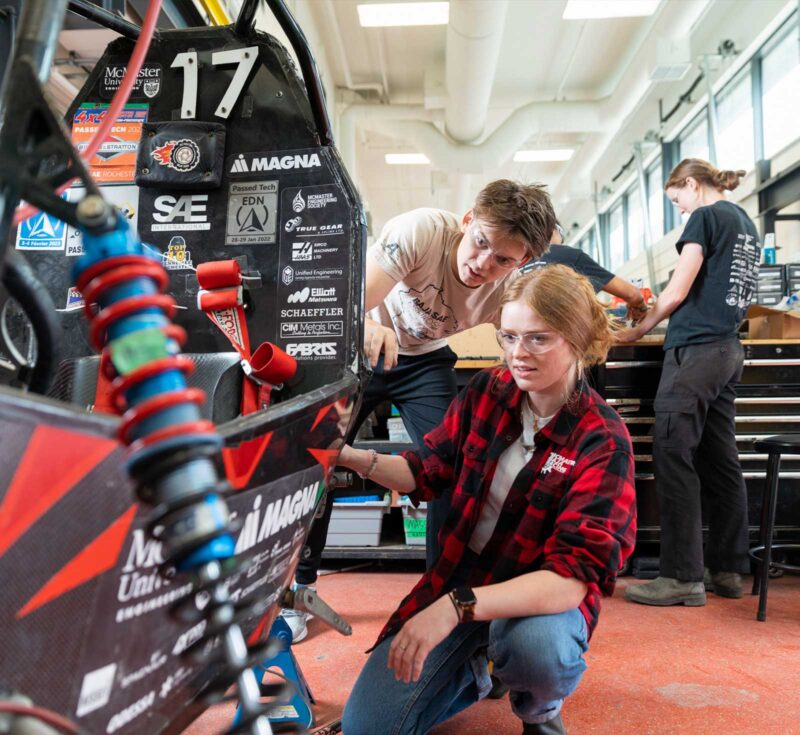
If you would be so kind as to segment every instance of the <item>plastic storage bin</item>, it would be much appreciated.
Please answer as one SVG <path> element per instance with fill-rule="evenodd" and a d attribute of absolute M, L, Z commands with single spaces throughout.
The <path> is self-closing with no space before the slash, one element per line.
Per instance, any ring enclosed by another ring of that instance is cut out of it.
<path fill-rule="evenodd" d="M 334 502 L 326 543 L 329 546 L 378 546 L 380 542 L 381 529 L 383 516 L 389 510 L 390 496 L 386 494 L 382 500 L 363 502 Z"/>
<path fill-rule="evenodd" d="M 407 499 L 403 498 L 400 502 L 403 515 L 403 521 L 406 543 L 408 545 L 425 545 L 426 541 L 427 509 L 427 504 L 423 501 L 417 509 Z"/>
<path fill-rule="evenodd" d="M 387 418 L 387 428 L 389 440 L 393 442 L 404 442 L 411 443 L 411 438 L 403 422 L 402 418 L 399 417 Z"/>

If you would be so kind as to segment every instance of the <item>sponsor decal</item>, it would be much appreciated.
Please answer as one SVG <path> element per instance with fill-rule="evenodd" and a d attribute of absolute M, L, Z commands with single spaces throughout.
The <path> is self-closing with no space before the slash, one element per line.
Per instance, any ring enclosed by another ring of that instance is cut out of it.
<path fill-rule="evenodd" d="M 345 269 L 340 267 L 324 268 L 304 268 L 292 269 L 290 265 L 284 269 L 284 273 L 288 269 L 292 270 L 292 280 L 295 278 L 301 280 L 313 281 L 316 280 L 327 280 L 344 278 L 346 276 Z M 285 285 L 289 285 L 292 281 L 288 281 L 284 280 Z"/>
<path fill-rule="evenodd" d="M 187 231 L 210 230 L 207 208 L 208 204 L 208 194 L 193 194 L 176 197 L 169 195 L 158 196 L 154 202 L 153 223 L 150 228 L 152 232 L 169 231 Z"/>
<path fill-rule="evenodd" d="M 190 647 L 194 643 L 202 637 L 205 631 L 207 624 L 207 620 L 202 620 L 191 628 L 180 635 L 172 649 L 171 653 L 174 655 L 180 655 Z"/>
<path fill-rule="evenodd" d="M 313 258 L 313 242 L 292 242 L 292 261 L 311 261 Z"/>
<path fill-rule="evenodd" d="M 292 207 L 295 212 L 300 212 L 305 209 L 306 203 L 302 196 L 302 190 L 299 190 L 295 196 L 292 201 Z"/>
<path fill-rule="evenodd" d="M 76 712 L 76 717 L 82 717 L 105 706 L 109 702 L 117 667 L 117 663 L 113 663 L 88 673 L 84 676 L 81 687 Z"/>
<path fill-rule="evenodd" d="M 200 162 L 200 150 L 196 143 L 190 139 L 169 140 L 161 146 L 153 149 L 152 154 L 154 161 L 160 165 L 182 172 L 187 172 L 195 169 Z"/>
<path fill-rule="evenodd" d="M 287 303 L 316 303 L 335 302 L 338 300 L 336 287 L 322 288 L 313 288 L 306 286 L 305 288 L 297 290 L 287 297 Z"/>
<path fill-rule="evenodd" d="M 285 170 L 310 170 L 323 167 L 318 153 L 288 154 L 252 153 L 250 154 L 241 154 L 232 162 L 228 173 L 235 174 L 255 173 L 264 171 Z"/>
<path fill-rule="evenodd" d="M 283 283 L 287 285 L 291 284 L 294 280 L 294 269 L 290 266 L 286 266 L 282 271 L 281 278 Z"/>
<path fill-rule="evenodd" d="M 162 699 L 166 699 L 172 691 L 188 677 L 192 672 L 192 668 L 181 666 L 172 673 L 168 675 L 161 685 L 159 691 L 159 697 Z"/>
<path fill-rule="evenodd" d="M 40 211 L 21 223 L 17 229 L 16 246 L 17 250 L 44 250 L 51 251 L 64 249 L 66 226 L 64 222 L 51 215 Z M 67 198 L 65 193 L 61 198 Z"/>
<path fill-rule="evenodd" d="M 68 311 L 75 311 L 83 308 L 85 304 L 85 301 L 81 292 L 75 287 L 70 287 L 67 294 L 66 309 Z"/>
<path fill-rule="evenodd" d="M 243 183 L 231 183 L 229 192 L 225 241 L 227 245 L 266 244 L 276 243 L 276 234 L 278 181 L 258 181 Z"/>
<path fill-rule="evenodd" d="M 343 316 L 343 308 L 339 307 L 319 307 L 315 308 L 303 308 L 281 309 L 281 318 L 317 318 Z"/>
<path fill-rule="evenodd" d="M 283 339 L 297 338 L 343 337 L 343 321 L 314 321 L 312 322 L 291 322 L 281 323 L 280 328 L 280 334 Z"/>
<path fill-rule="evenodd" d="M 131 98 L 155 98 L 161 90 L 163 75 L 161 64 L 147 63 L 142 65 L 131 93 Z M 111 99 L 117 91 L 126 72 L 126 64 L 111 64 L 105 68 L 100 82 L 99 91 L 101 97 L 105 99 Z"/>
<path fill-rule="evenodd" d="M 102 143 L 96 154 L 92 157 L 89 167 L 92 178 L 101 183 L 133 183 L 136 169 L 136 156 L 143 124 L 148 118 L 148 105 L 143 103 L 132 103 L 125 106 L 112 126 L 109 139 Z M 84 151 L 108 112 L 108 104 L 83 103 L 74 114 L 72 128 L 72 141 L 78 151 Z"/>
<path fill-rule="evenodd" d="M 235 554 L 243 553 L 309 514 L 315 507 L 319 488 L 321 483 L 317 481 L 270 503 L 261 511 L 262 497 L 259 493 L 254 499 L 252 508 L 246 515 L 235 548 Z"/>
<path fill-rule="evenodd" d="M 164 665 L 167 661 L 168 657 L 160 651 L 154 651 L 151 655 L 149 662 L 137 670 L 120 677 L 120 687 L 124 689 L 137 682 L 143 679 Z"/>
<path fill-rule="evenodd" d="M 287 221 L 284 226 L 284 230 L 288 233 L 292 232 L 303 222 L 302 217 L 298 216 Z"/>
<path fill-rule="evenodd" d="M 336 255 L 339 251 L 339 246 L 330 243 L 326 241 L 320 242 L 302 241 L 304 242 L 292 242 L 292 261 L 302 261 L 321 260 L 326 255 Z"/>
<path fill-rule="evenodd" d="M 561 474 L 568 474 L 569 468 L 575 465 L 575 461 L 564 457 L 555 452 L 551 452 L 546 461 L 540 473 L 544 475 L 549 473 L 554 470 Z"/>
<path fill-rule="evenodd" d="M 344 235 L 344 228 L 342 223 L 336 223 L 338 224 L 318 225 L 312 225 L 298 226 L 292 229 L 299 234 L 310 237 L 330 236 L 339 235 Z"/>
<path fill-rule="evenodd" d="M 324 342 L 322 343 L 288 343 L 286 346 L 286 351 L 288 355 L 302 359 L 319 360 L 330 360 L 335 359 L 337 354 L 335 342 Z"/>
<path fill-rule="evenodd" d="M 182 236 L 176 235 L 171 238 L 168 244 L 167 252 L 162 254 L 162 264 L 165 269 L 169 270 L 194 269 L 191 254 L 187 247 L 185 240 Z"/>
<path fill-rule="evenodd" d="M 106 728 L 106 733 L 110 735 L 128 724 L 145 712 L 152 706 L 155 700 L 155 691 L 150 692 L 118 713 L 112 716 Z"/>

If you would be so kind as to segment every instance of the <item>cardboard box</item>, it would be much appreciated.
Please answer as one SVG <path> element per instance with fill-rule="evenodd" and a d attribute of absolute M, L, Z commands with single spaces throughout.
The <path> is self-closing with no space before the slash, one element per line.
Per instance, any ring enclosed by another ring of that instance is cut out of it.
<path fill-rule="evenodd" d="M 448 338 L 449 345 L 461 359 L 497 358 L 498 364 L 502 359 L 503 353 L 496 340 L 495 334 L 496 328 L 491 324 L 482 324 Z"/>
<path fill-rule="evenodd" d="M 751 305 L 747 311 L 748 327 L 748 338 L 765 340 L 786 339 L 800 339 L 800 312 L 794 311 L 786 312 L 759 305 Z"/>

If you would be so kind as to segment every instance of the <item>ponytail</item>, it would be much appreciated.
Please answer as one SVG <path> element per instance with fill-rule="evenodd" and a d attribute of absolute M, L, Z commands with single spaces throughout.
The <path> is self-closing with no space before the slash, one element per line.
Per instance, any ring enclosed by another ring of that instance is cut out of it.
<path fill-rule="evenodd" d="M 718 191 L 731 190 L 737 189 L 741 178 L 747 174 L 745 170 L 720 170 L 705 160 L 696 158 L 689 158 L 681 161 L 672 172 L 664 186 L 665 190 L 671 188 L 682 188 L 689 177 L 693 178 L 700 184 L 713 188 Z"/>

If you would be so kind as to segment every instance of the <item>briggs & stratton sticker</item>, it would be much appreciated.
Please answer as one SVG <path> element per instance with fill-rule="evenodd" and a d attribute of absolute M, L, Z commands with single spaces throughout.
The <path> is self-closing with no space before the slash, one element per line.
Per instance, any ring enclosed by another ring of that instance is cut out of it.
<path fill-rule="evenodd" d="M 142 125 L 148 118 L 148 105 L 143 103 L 127 104 L 112 127 L 110 139 L 104 142 L 90 162 L 89 167 L 92 178 L 101 183 L 132 183 L 135 175 L 137 149 L 141 137 Z M 78 151 L 85 150 L 89 142 L 107 113 L 109 104 L 83 103 L 74 114 L 72 127 L 72 141 Z"/>

